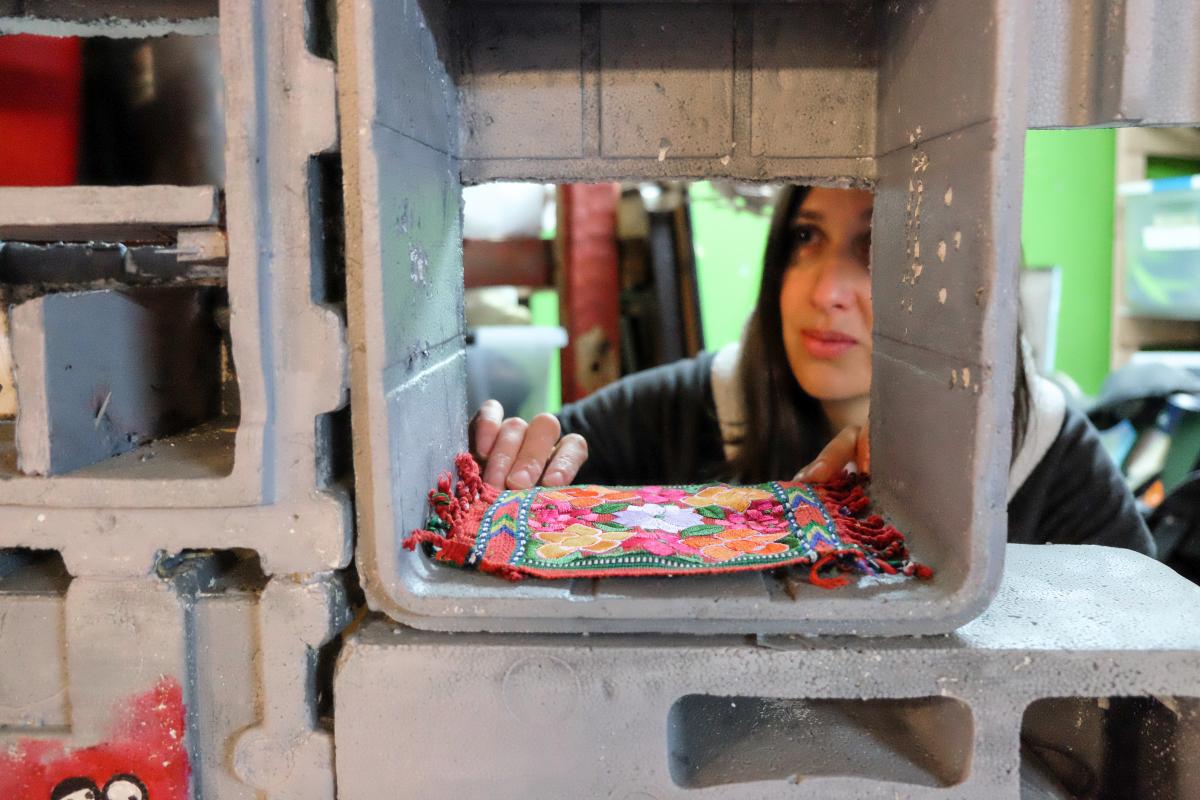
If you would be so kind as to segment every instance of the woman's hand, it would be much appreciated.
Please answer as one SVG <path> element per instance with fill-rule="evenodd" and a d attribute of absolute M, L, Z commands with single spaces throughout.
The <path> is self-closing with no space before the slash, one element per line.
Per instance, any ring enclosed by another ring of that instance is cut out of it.
<path fill-rule="evenodd" d="M 470 421 L 469 430 L 471 449 L 475 457 L 484 467 L 484 482 L 498 489 L 527 489 L 539 484 L 547 486 L 563 486 L 571 483 L 588 457 L 587 444 L 583 437 L 573 433 L 560 438 L 561 426 L 556 416 L 546 413 L 537 415 L 530 422 L 514 417 L 505 418 L 501 404 L 495 400 L 487 400 Z"/>
<path fill-rule="evenodd" d="M 869 436 L 868 426 L 847 426 L 823 449 L 816 459 L 804 468 L 795 476 L 794 480 L 815 483 L 826 482 L 838 476 L 843 470 L 852 465 L 861 473 L 866 474 L 870 471 Z"/>

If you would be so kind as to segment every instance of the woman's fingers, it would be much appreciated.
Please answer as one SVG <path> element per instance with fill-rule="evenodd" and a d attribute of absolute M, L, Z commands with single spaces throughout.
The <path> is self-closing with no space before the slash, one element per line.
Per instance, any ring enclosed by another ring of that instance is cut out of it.
<path fill-rule="evenodd" d="M 505 488 L 507 480 L 525 438 L 528 423 L 519 418 L 508 418 L 501 423 L 493 445 L 486 459 L 486 467 L 484 473 L 484 482 L 498 489 Z"/>
<path fill-rule="evenodd" d="M 483 403 L 470 422 L 469 429 L 470 446 L 473 453 L 481 460 L 486 460 L 490 455 L 495 443 L 503 421 L 503 409 L 500 403 L 492 398 Z"/>
<path fill-rule="evenodd" d="M 506 488 L 515 489 L 529 489 L 537 483 L 558 442 L 561 431 L 559 420 L 551 414 L 543 413 L 532 418 L 524 433 L 524 438 L 505 481 Z"/>
<path fill-rule="evenodd" d="M 857 439 L 855 460 L 860 472 L 864 474 L 870 474 L 870 456 L 869 433 L 869 425 L 864 425 L 861 430 Z"/>
<path fill-rule="evenodd" d="M 541 483 L 546 486 L 564 486 L 570 484 L 588 457 L 588 450 L 586 440 L 578 434 L 568 434 L 560 440 L 544 471 Z"/>
<path fill-rule="evenodd" d="M 840 473 L 849 465 L 855 461 L 858 445 L 860 429 L 856 426 L 849 426 L 840 431 L 821 452 L 814 461 L 797 473 L 795 480 L 817 483 L 829 481 Z"/>
<path fill-rule="evenodd" d="M 496 400 L 488 400 L 480 407 L 469 424 L 470 447 L 475 456 L 484 466 L 484 482 L 498 489 L 529 489 L 540 482 L 551 487 L 570 484 L 588 457 L 587 442 L 576 433 L 560 438 L 561 424 L 553 414 L 539 414 L 528 423 L 518 418 L 504 419 L 502 406 Z"/>

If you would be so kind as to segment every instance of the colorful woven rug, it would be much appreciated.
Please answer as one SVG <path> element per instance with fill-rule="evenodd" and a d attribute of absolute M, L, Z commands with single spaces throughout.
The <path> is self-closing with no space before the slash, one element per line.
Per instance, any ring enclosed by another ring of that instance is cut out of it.
<path fill-rule="evenodd" d="M 798 565 L 808 566 L 810 582 L 832 589 L 849 582 L 843 573 L 932 577 L 932 570 L 911 560 L 903 535 L 877 515 L 869 515 L 863 480 L 848 475 L 830 484 L 775 482 L 744 486 L 709 484 L 677 486 L 606 487 L 590 485 L 501 491 L 483 483 L 477 463 L 466 453 L 455 459 L 460 478 L 452 490 L 452 477 L 445 473 L 430 496 L 434 511 L 426 529 L 414 531 L 403 543 L 410 550 L 423 543 L 431 546 L 437 560 L 501 575 L 510 579 L 680 575 L 770 569 Z"/>

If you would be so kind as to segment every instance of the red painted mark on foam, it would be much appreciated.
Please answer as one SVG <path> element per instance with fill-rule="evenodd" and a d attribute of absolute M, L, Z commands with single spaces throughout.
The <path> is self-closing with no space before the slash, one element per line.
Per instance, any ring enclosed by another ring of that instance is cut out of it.
<path fill-rule="evenodd" d="M 73 749 L 60 742 L 29 738 L 0 749 L 0 797 L 24 800 L 49 800 L 54 787 L 67 778 L 76 777 L 89 778 L 102 788 L 113 775 L 124 773 L 136 775 L 147 787 L 148 800 L 187 800 L 190 766 L 184 743 L 185 713 L 180 683 L 170 677 L 162 679 L 151 691 L 134 696 L 114 709 L 114 723 L 108 741 L 91 746 Z"/>

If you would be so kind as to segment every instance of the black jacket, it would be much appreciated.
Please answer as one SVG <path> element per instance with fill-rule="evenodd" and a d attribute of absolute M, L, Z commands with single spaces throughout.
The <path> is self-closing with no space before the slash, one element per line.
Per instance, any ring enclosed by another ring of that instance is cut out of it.
<path fill-rule="evenodd" d="M 629 376 L 576 403 L 565 406 L 559 415 L 565 433 L 580 433 L 589 443 L 589 458 L 575 480 L 580 483 L 641 485 L 646 484 L 682 484 L 722 480 L 726 465 L 711 383 L 712 354 L 707 354 Z M 1008 505 L 1010 543 L 1057 543 L 1110 545 L 1153 554 L 1153 542 L 1128 488 L 1100 443 L 1097 432 L 1080 412 L 1069 408 L 1058 436 Z"/>

